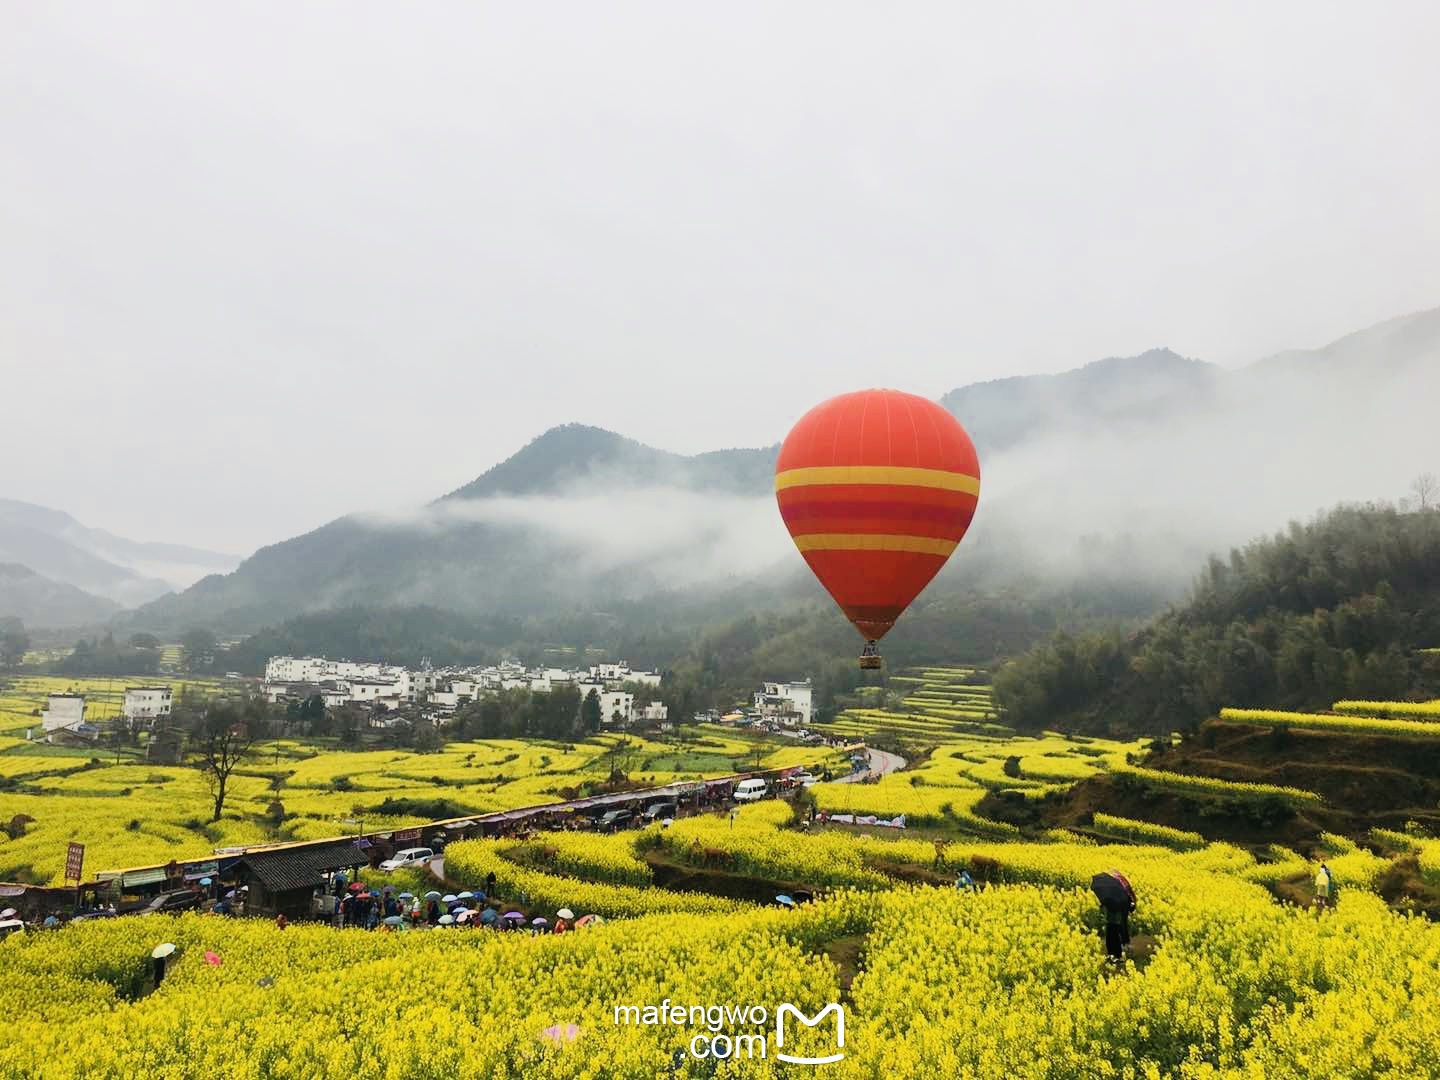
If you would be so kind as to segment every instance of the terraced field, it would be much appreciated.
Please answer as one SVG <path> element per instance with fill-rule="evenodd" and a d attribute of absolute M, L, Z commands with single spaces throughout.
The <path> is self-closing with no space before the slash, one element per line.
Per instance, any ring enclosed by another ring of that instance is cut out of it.
<path fill-rule="evenodd" d="M 802 764 L 845 768 L 840 751 L 748 738 L 722 728 L 701 727 L 696 738 L 678 746 L 606 735 L 574 744 L 503 740 L 451 743 L 438 753 L 338 750 L 332 742 L 281 740 L 265 743 L 231 778 L 224 816 L 211 824 L 210 786 L 196 767 L 147 764 L 142 750 L 74 749 L 24 742 L 25 730 L 39 728 L 38 711 L 48 693 L 72 690 L 87 693 L 87 710 L 118 711 L 125 680 L 66 680 L 48 677 L 22 677 L 0 697 L 0 825 L 21 816 L 32 819 L 14 839 L 0 831 L 0 881 L 58 881 L 69 841 L 85 842 L 87 870 L 118 869 L 209 855 L 214 849 L 283 840 L 316 840 L 365 829 L 372 831 L 411 826 L 440 817 L 493 812 L 564 800 L 608 778 L 612 768 L 621 765 L 636 783 L 652 786 L 757 768 L 770 769 Z M 223 680 L 185 682 L 191 693 L 216 694 L 229 689 Z"/>

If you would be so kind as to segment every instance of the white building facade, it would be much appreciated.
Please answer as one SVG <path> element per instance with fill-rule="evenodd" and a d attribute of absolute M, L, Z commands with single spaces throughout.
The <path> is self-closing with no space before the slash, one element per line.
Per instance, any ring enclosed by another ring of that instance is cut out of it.
<path fill-rule="evenodd" d="M 807 726 L 811 722 L 813 714 L 813 688 L 810 680 L 802 682 L 781 683 L 777 682 L 766 682 L 754 696 L 754 705 L 763 717 L 791 726 Z"/>
<path fill-rule="evenodd" d="M 77 728 L 84 722 L 85 700 L 84 695 L 72 694 L 52 694 L 48 696 L 47 707 L 42 713 L 42 723 L 43 731 L 48 732 Z"/>
<path fill-rule="evenodd" d="M 132 723 L 139 722 L 153 723 L 157 719 L 171 715 L 173 700 L 171 686 L 131 687 L 126 689 L 123 706 L 123 716 Z"/>

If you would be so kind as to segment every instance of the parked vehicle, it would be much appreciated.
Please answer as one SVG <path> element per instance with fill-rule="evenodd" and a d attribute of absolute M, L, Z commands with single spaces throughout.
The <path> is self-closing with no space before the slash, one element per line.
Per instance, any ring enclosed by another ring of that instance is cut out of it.
<path fill-rule="evenodd" d="M 766 797 L 769 792 L 768 782 L 762 778 L 752 778 L 741 781 L 736 787 L 733 796 L 736 801 L 743 802 L 758 801 Z"/>
<path fill-rule="evenodd" d="M 626 827 L 631 823 L 633 816 L 631 811 L 617 809 L 606 812 L 599 820 L 598 827 L 601 831 L 610 832 Z"/>
<path fill-rule="evenodd" d="M 678 805 L 673 802 L 659 802 L 649 805 L 643 812 L 642 817 L 645 822 L 649 823 L 666 818 L 673 818 L 678 816 Z"/>
<path fill-rule="evenodd" d="M 200 892 L 187 890 L 159 894 L 136 913 L 143 915 L 178 912 L 199 907 L 204 897 Z"/>
<path fill-rule="evenodd" d="M 71 918 L 71 923 L 116 917 L 117 912 L 106 909 L 99 909 L 94 911 L 84 912 Z"/>
<path fill-rule="evenodd" d="M 792 775 L 791 779 L 797 785 L 805 787 L 809 787 L 818 782 L 819 778 L 814 775 L 807 770 Z"/>
<path fill-rule="evenodd" d="M 24 933 L 26 930 L 25 924 L 21 921 L 16 919 L 0 921 L 0 941 L 12 934 Z"/>
<path fill-rule="evenodd" d="M 379 871 L 389 873 L 402 868 L 420 868 L 426 866 L 434 857 L 434 851 L 428 847 L 400 849 L 390 858 L 383 861 L 379 864 Z"/>

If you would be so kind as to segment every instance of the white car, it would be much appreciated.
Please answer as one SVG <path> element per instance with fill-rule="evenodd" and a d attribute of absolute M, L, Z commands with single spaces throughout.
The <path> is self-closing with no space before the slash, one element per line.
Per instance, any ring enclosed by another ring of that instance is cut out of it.
<path fill-rule="evenodd" d="M 434 857 L 433 849 L 426 847 L 404 849 L 397 851 L 392 858 L 382 861 L 379 865 L 380 871 L 387 873 L 403 868 L 417 868 L 426 866 Z"/>
<path fill-rule="evenodd" d="M 793 775 L 792 779 L 795 783 L 807 788 L 819 782 L 819 778 L 813 774 L 807 771 L 802 771 Z"/>
<path fill-rule="evenodd" d="M 0 941 L 12 934 L 24 933 L 26 929 L 24 923 L 19 920 L 5 920 L 0 922 Z"/>

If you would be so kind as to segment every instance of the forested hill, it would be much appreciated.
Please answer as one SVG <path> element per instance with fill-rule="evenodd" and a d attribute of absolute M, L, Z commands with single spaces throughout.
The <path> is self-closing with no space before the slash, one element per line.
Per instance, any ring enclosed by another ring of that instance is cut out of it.
<path fill-rule="evenodd" d="M 1095 732 L 1164 733 L 1199 723 L 1226 705 L 1299 709 L 1327 708 L 1339 699 L 1394 700 L 1440 697 L 1440 656 L 1422 651 L 1440 645 L 1440 513 L 1433 509 L 1408 513 L 1386 506 L 1347 506 L 1231 553 L 1228 560 L 1213 557 L 1201 572 L 1188 599 L 1137 633 L 1111 631 L 1058 636 L 1006 665 L 996 678 L 996 697 L 1012 723 L 1029 731 L 1049 727 Z"/>

